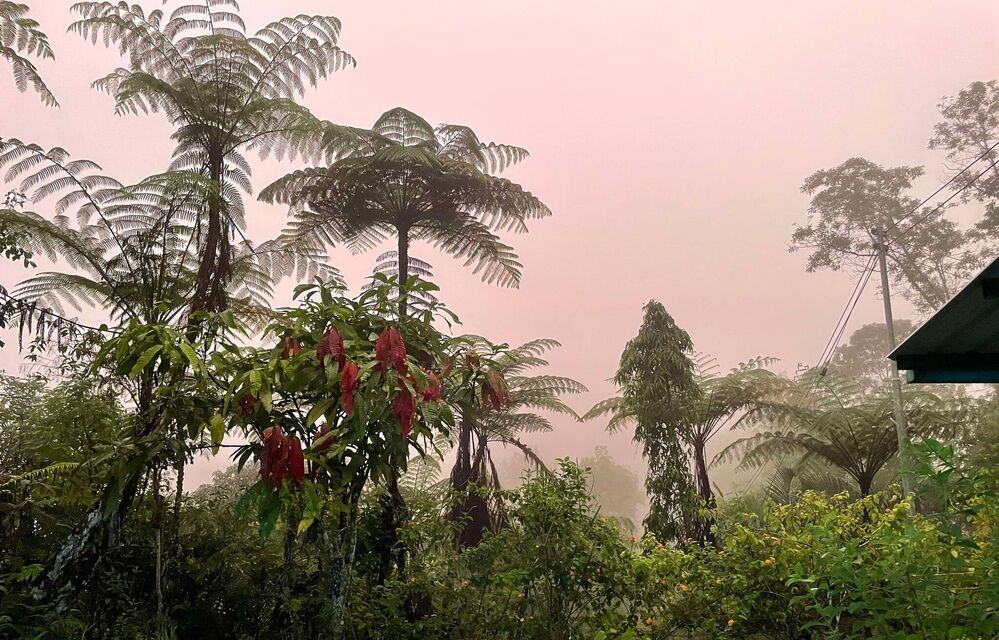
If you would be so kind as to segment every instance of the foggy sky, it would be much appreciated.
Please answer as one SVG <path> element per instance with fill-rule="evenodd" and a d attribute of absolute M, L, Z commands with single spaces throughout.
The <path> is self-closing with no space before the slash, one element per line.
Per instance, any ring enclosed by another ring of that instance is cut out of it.
<path fill-rule="evenodd" d="M 926 164 L 927 173 L 913 195 L 928 195 L 946 176 L 940 155 L 926 150 L 940 99 L 975 81 L 997 77 L 999 5 L 987 1 L 717 2 L 518 0 L 472 2 L 453 0 L 241 1 L 251 31 L 282 15 L 329 12 L 343 20 L 342 46 L 357 58 L 359 66 L 336 74 L 303 100 L 320 118 L 367 127 L 385 110 L 402 105 L 434 122 L 468 123 L 483 139 L 526 146 L 532 157 L 506 174 L 540 196 L 555 213 L 524 236 L 506 236 L 526 266 L 520 290 L 506 290 L 483 284 L 454 260 L 416 245 L 411 254 L 433 263 L 444 300 L 464 321 L 464 330 L 511 343 L 552 336 L 565 345 L 552 355 L 552 371 L 581 380 L 592 393 L 569 400 L 580 412 L 614 392 L 609 383 L 622 348 L 638 329 L 644 302 L 656 297 L 692 336 L 698 351 L 714 355 L 725 368 L 758 355 L 780 357 L 783 371 L 816 361 L 854 284 L 849 273 L 805 274 L 805 255 L 786 252 L 793 221 L 803 221 L 808 201 L 798 188 L 808 174 L 859 155 L 885 165 Z M 112 99 L 89 88 L 90 81 L 122 64 L 117 54 L 63 32 L 71 19 L 68 0 L 31 0 L 32 12 L 52 38 L 58 59 L 38 66 L 63 107 L 44 109 L 35 95 L 14 91 L 6 64 L 0 64 L 0 136 L 64 147 L 77 157 L 90 158 L 126 183 L 163 170 L 170 156 L 169 127 L 162 116 L 115 117 Z M 627 435 L 608 438 L 599 424 L 577 425 L 561 420 L 555 434 L 528 437 L 547 457 L 588 455 L 600 443 L 625 461 L 638 459 Z M 285 211 L 248 200 L 249 237 L 260 241 L 281 229 Z M 377 252 L 354 256 L 339 248 L 330 257 L 354 286 L 369 272 Z M 871 287 L 847 331 L 880 319 L 880 305 Z M 257 191 L 294 166 L 255 162 L 254 184 Z M 17 264 L 3 263 L 1 282 L 9 287 L 28 274 Z M 16 345 L 7 344 L 0 358 L 8 370 L 17 370 Z M 912 315 L 899 299 L 897 316 Z"/>

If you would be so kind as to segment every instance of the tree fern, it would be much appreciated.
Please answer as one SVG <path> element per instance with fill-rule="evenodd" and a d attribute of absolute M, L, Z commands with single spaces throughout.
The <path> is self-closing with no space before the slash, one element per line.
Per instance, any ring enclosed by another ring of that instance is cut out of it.
<path fill-rule="evenodd" d="M 294 219 L 285 236 L 310 238 L 325 245 L 345 244 L 353 252 L 367 251 L 394 234 L 397 240 L 396 258 L 401 282 L 411 274 L 409 251 L 411 241 L 420 240 L 458 258 L 486 281 L 504 286 L 519 286 L 522 266 L 512 248 L 500 241 L 498 231 L 525 232 L 528 220 L 549 216 L 551 211 L 533 194 L 495 174 L 528 156 L 521 148 L 481 142 L 469 127 L 445 124 L 434 128 L 425 119 L 405 109 L 395 108 L 381 115 L 367 135 L 359 135 L 353 144 L 330 149 L 335 161 L 327 167 L 295 171 L 267 187 L 259 196 L 264 201 L 289 205 Z"/>
<path fill-rule="evenodd" d="M 0 0 L 0 57 L 10 63 L 13 73 L 15 87 L 23 93 L 31 86 L 47 106 L 58 106 L 58 102 L 41 77 L 36 67 L 26 56 L 33 56 L 37 58 L 50 59 L 55 57 L 47 37 L 39 28 L 39 24 L 28 16 L 29 9 L 27 5 L 5 0 Z"/>
<path fill-rule="evenodd" d="M 886 387 L 881 393 L 865 394 L 851 381 L 809 373 L 785 391 L 780 404 L 774 403 L 769 409 L 741 422 L 739 426 L 755 426 L 758 431 L 729 445 L 715 458 L 716 462 L 738 459 L 742 468 L 758 468 L 776 461 L 780 463 L 789 458 L 817 459 L 839 470 L 853 480 L 860 495 L 869 495 L 881 470 L 894 463 L 898 450 L 894 419 L 894 398 Z M 955 433 L 965 419 L 965 408 L 960 402 L 939 397 L 929 392 L 908 388 L 904 393 L 905 410 L 913 437 L 946 437 Z"/>
<path fill-rule="evenodd" d="M 464 346 L 464 357 L 454 361 L 462 377 L 479 382 L 472 385 L 477 393 L 455 400 L 459 421 L 455 462 L 450 475 L 451 487 L 460 497 L 450 514 L 451 519 L 460 523 L 459 544 L 470 547 L 476 545 L 486 529 L 498 526 L 503 520 L 502 503 L 499 497 L 500 479 L 492 457 L 492 445 L 512 448 L 522 454 L 532 466 L 544 468 L 544 463 L 534 450 L 522 440 L 522 434 L 551 431 L 553 427 L 546 414 L 564 415 L 579 421 L 579 415 L 562 400 L 563 396 L 585 392 L 586 388 L 577 381 L 565 377 L 549 375 L 529 376 L 527 370 L 549 366 L 541 356 L 560 345 L 554 340 L 534 340 L 515 348 L 494 344 L 482 337 L 469 335 L 458 339 Z M 483 385 L 503 385 L 503 401 L 497 405 L 484 400 L 485 394 L 478 391 Z"/>
<path fill-rule="evenodd" d="M 116 47 L 129 63 L 94 82 L 95 87 L 114 96 L 118 114 L 164 113 L 176 128 L 173 137 L 177 144 L 170 170 L 197 172 L 216 184 L 216 195 L 207 199 L 205 210 L 193 220 L 201 240 L 192 301 L 194 310 L 218 310 L 228 307 L 228 285 L 239 269 L 240 249 L 234 246 L 234 235 L 244 227 L 243 194 L 250 191 L 250 167 L 243 155 L 247 151 L 284 156 L 334 154 L 345 145 L 354 145 L 355 131 L 319 120 L 293 100 L 334 72 L 355 63 L 338 45 L 341 24 L 334 16 L 301 16 L 282 18 L 249 35 L 235 0 L 203 0 L 175 8 L 169 15 L 158 9 L 146 12 L 137 4 L 107 2 L 79 2 L 73 7 L 79 18 L 69 29 L 93 42 Z"/>

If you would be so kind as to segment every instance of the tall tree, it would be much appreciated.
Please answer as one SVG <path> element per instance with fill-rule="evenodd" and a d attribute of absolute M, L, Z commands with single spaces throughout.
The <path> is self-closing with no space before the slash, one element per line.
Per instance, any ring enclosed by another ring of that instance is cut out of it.
<path fill-rule="evenodd" d="M 693 346 L 687 333 L 679 327 L 660 302 L 652 300 L 645 307 L 644 320 L 637 336 L 628 342 L 621 356 L 619 367 L 614 379 L 621 391 L 621 396 L 600 403 L 588 412 L 584 418 L 611 415 L 608 430 L 616 430 L 627 424 L 635 424 L 634 440 L 642 445 L 649 468 L 645 484 L 651 501 L 649 513 L 645 520 L 645 528 L 661 539 L 681 540 L 690 536 L 696 527 L 698 507 L 694 485 L 690 472 L 690 451 L 694 433 L 689 417 L 691 409 L 700 394 L 695 375 L 695 365 L 691 358 Z"/>
<path fill-rule="evenodd" d="M 699 393 L 690 396 L 684 417 L 689 430 L 690 466 L 691 481 L 700 504 L 709 509 L 715 509 L 716 501 L 709 474 L 707 451 L 708 444 L 723 429 L 735 427 L 742 422 L 757 419 L 762 414 L 774 411 L 789 381 L 765 368 L 774 361 L 767 358 L 757 358 L 741 364 L 725 374 L 719 374 L 713 359 L 703 358 L 695 362 L 695 378 Z M 628 401 L 622 396 L 597 405 L 586 417 L 607 414 L 612 416 L 610 426 L 613 431 L 627 422 L 633 422 L 635 415 Z M 714 521 L 709 517 L 698 517 L 690 522 L 688 534 L 703 543 L 715 541 L 711 529 Z"/>
<path fill-rule="evenodd" d="M 55 57 L 47 36 L 39 28 L 39 23 L 28 16 L 29 9 L 27 5 L 6 0 L 0 0 L 0 57 L 11 64 L 16 88 L 22 92 L 26 91 L 29 85 L 37 92 L 43 103 L 49 106 L 58 106 L 58 102 L 41 77 L 36 67 L 26 55 L 50 60 Z"/>
<path fill-rule="evenodd" d="M 396 259 L 400 282 L 405 284 L 410 274 L 409 253 L 411 241 L 420 239 L 445 252 L 460 258 L 486 281 L 506 286 L 518 286 L 522 268 L 511 248 L 499 240 L 496 230 L 527 231 L 527 220 L 548 216 L 551 212 L 539 199 L 519 185 L 495 175 L 528 156 L 523 148 L 484 142 L 467 126 L 443 124 L 433 128 L 425 119 L 405 109 L 397 107 L 383 114 L 357 146 L 341 148 L 336 161 L 328 167 L 304 169 L 288 175 L 261 191 L 261 200 L 291 205 L 294 219 L 286 237 L 328 245 L 342 243 L 355 252 L 368 250 L 393 233 L 397 239 Z M 400 299 L 401 312 L 405 313 L 406 298 Z"/>
<path fill-rule="evenodd" d="M 810 254 L 806 269 L 811 273 L 821 269 L 862 271 L 876 251 L 882 232 L 888 235 L 887 259 L 890 275 L 906 297 L 920 310 L 935 310 L 956 292 L 955 286 L 964 280 L 979 263 L 979 255 L 968 246 L 968 240 L 955 223 L 942 217 L 941 211 L 915 211 L 919 201 L 908 194 L 914 180 L 923 174 L 923 168 L 905 166 L 886 168 L 862 158 L 852 158 L 833 168 L 816 172 L 803 183 L 802 191 L 811 197 L 807 224 L 794 227 L 790 251 L 807 250 Z"/>
<path fill-rule="evenodd" d="M 263 156 L 331 153 L 354 136 L 349 129 L 318 120 L 293 100 L 320 79 L 355 61 L 337 45 L 342 24 L 334 16 L 301 16 L 279 19 L 248 37 L 235 0 L 205 0 L 177 7 L 168 17 L 159 9 L 145 13 L 138 4 L 107 2 L 79 2 L 72 7 L 81 17 L 70 28 L 85 38 L 115 45 L 129 60 L 128 68 L 120 68 L 93 83 L 116 99 L 116 114 L 162 111 L 176 128 L 173 137 L 177 144 L 171 169 L 197 172 L 218 185 L 204 212 L 194 220 L 201 246 L 191 308 L 216 312 L 227 307 L 226 287 L 234 275 L 232 235 L 245 227 L 242 194 L 251 191 L 250 168 L 243 154 L 254 149 Z"/>
<path fill-rule="evenodd" d="M 785 378 L 766 369 L 775 361 L 768 358 L 757 358 L 740 364 L 725 374 L 719 374 L 716 370 L 713 361 L 709 359 L 698 363 L 697 372 L 697 382 L 700 392 L 691 405 L 689 419 L 693 430 L 692 447 L 694 484 L 701 502 L 709 508 L 715 508 L 716 502 L 708 472 L 707 445 L 721 430 L 738 425 L 741 421 L 755 419 L 759 414 L 771 411 L 788 382 Z M 700 537 L 704 539 L 710 537 L 710 523 L 706 523 Z"/>

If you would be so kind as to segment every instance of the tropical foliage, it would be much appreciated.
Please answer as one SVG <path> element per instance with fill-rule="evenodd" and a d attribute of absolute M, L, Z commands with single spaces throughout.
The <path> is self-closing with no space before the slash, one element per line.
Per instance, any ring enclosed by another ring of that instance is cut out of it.
<path fill-rule="evenodd" d="M 29 271 L 10 292 L 0 286 L 0 330 L 15 331 L 30 371 L 0 374 L 0 638 L 470 638 L 474 639 L 887 638 L 991 639 L 999 636 L 999 490 L 996 389 L 907 387 L 900 400 L 915 446 L 906 466 L 919 477 L 916 495 L 899 497 L 899 452 L 883 325 L 865 325 L 840 347 L 838 326 L 820 365 L 793 379 L 774 371 L 776 360 L 756 357 L 725 372 L 712 359 L 694 357 L 694 343 L 661 303 L 652 299 L 612 378 L 618 394 L 579 417 L 570 397 L 588 391 L 582 383 L 551 371 L 552 338 L 511 344 L 463 332 L 426 262 L 410 254 L 415 244 L 456 257 L 486 282 L 516 288 L 522 279 L 521 261 L 502 237 L 552 213 L 538 197 L 500 174 L 529 155 L 521 147 L 485 142 L 468 126 L 430 123 L 404 108 L 389 109 L 368 130 L 332 124 L 297 103 L 307 90 L 355 61 L 339 45 L 341 22 L 329 15 L 297 15 L 248 31 L 236 0 L 198 0 L 166 9 L 119 2 L 77 2 L 70 32 L 118 51 L 124 64 L 93 84 L 114 99 L 116 114 L 163 113 L 172 128 L 173 157 L 165 169 L 128 185 L 65 150 L 0 137 L 0 177 L 8 191 L 0 208 L 0 254 Z M 793 234 L 792 248 L 809 250 L 808 268 L 868 272 L 880 247 L 887 251 L 889 274 L 920 311 L 936 307 L 984 258 L 997 233 L 999 88 L 978 82 L 943 102 L 932 142 L 953 163 L 990 161 L 976 177 L 954 166 L 952 195 L 984 205 L 983 218 L 965 229 L 908 195 L 922 167 L 886 168 L 856 157 L 805 180 L 810 216 Z M 0 0 L 0 56 L 13 68 L 15 88 L 57 105 L 33 61 L 53 58 L 52 47 L 25 5 Z M 635 471 L 598 444 L 578 465 L 538 449 L 539 436 L 598 417 L 612 434 L 628 428 L 648 467 L 643 493 Z M 260 200 L 287 206 L 290 215 L 279 236 L 248 241 L 252 153 L 306 164 L 262 190 Z M 353 293 L 329 261 L 330 249 L 365 251 L 386 243 L 368 281 Z M 753 474 L 735 491 L 722 496 L 710 455 Z M 231 464 L 208 484 L 191 488 L 190 466 L 225 454 Z M 497 471 L 500 449 L 527 462 L 519 485 Z M 278 285 L 295 282 L 291 305 L 275 308 Z M 716 442 L 725 431 L 742 436 L 723 448 Z"/>

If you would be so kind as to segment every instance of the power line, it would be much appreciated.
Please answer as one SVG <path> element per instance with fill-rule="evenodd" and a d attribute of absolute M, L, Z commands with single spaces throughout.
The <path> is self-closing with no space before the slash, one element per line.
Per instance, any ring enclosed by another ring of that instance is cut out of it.
<path fill-rule="evenodd" d="M 901 222 L 909 218 L 913 215 L 922 207 L 950 185 L 973 166 L 985 158 L 999 146 L 999 139 L 992 145 L 981 154 L 948 180 L 937 188 L 933 193 L 925 198 L 906 215 L 900 218 L 898 222 Z M 960 190 L 963 190 L 969 186 L 983 174 L 980 174 Z"/>
<path fill-rule="evenodd" d="M 857 305 L 863 291 L 873 272 L 873 267 L 877 256 L 872 255 L 857 281 L 856 285 L 841 314 L 823 350 L 815 369 L 820 369 L 828 363 L 836 349 L 853 312 Z"/>
<path fill-rule="evenodd" d="M 877 260 L 876 254 L 872 254 L 861 274 L 850 297 L 845 305 L 814 369 L 817 373 L 805 400 L 813 395 L 818 385 L 820 377 L 825 376 L 824 368 L 831 360 L 840 342 L 852 315 L 874 271 L 874 266 Z M 999 146 L 999 140 L 940 186 L 897 222 L 902 222 L 910 218 L 931 200 L 952 184 L 972 167 L 985 158 Z M 887 240 L 886 244 L 898 240 L 969 188 L 992 167 L 987 167 L 941 203 L 919 218 L 892 238 Z M 766 465 L 760 465 L 746 486 L 752 487 L 758 479 Z M 786 457 L 786 453 L 777 464 L 780 469 Z"/>
<path fill-rule="evenodd" d="M 973 178 L 941 203 L 923 215 L 905 229 L 901 231 L 893 237 L 888 239 L 888 243 L 894 242 L 900 239 L 906 235 L 932 215 L 938 212 L 944 206 L 956 197 L 972 186 L 975 182 L 991 169 L 991 167 L 987 167 L 979 173 Z"/>

